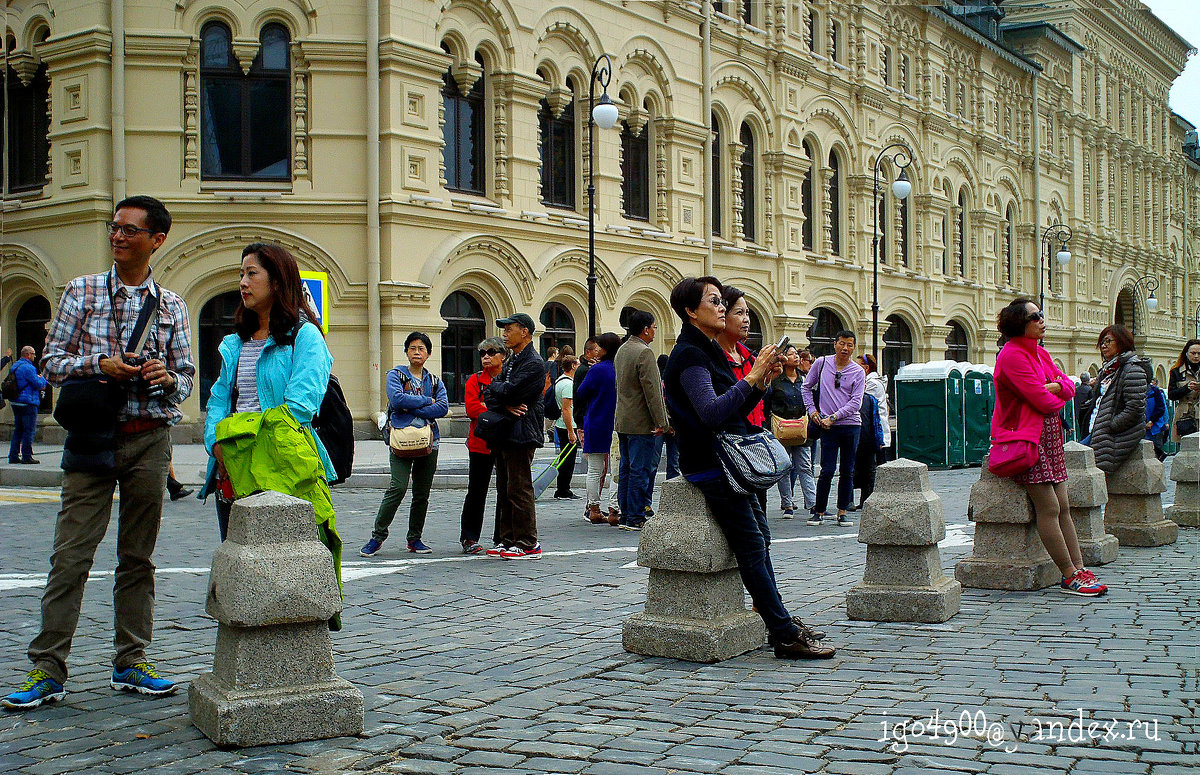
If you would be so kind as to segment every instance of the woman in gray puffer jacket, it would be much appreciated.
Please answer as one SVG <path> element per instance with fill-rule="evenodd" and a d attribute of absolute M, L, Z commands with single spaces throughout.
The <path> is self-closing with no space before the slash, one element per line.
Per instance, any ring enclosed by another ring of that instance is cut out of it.
<path fill-rule="evenodd" d="M 1090 417 L 1088 438 L 1084 440 L 1094 449 L 1097 466 L 1108 475 L 1114 473 L 1137 448 L 1145 433 L 1145 412 L 1147 385 L 1146 371 L 1134 348 L 1133 336 L 1121 325 L 1112 325 L 1102 330 L 1098 343 L 1104 364 L 1094 382 L 1092 405 L 1086 416 Z"/>

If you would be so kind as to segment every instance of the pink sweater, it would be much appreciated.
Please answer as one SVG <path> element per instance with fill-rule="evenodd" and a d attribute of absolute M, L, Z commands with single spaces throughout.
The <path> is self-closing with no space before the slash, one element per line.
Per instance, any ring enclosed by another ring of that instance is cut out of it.
<path fill-rule="evenodd" d="M 994 441 L 1022 440 L 1037 443 L 1041 436 L 1045 416 L 1059 411 L 1075 395 L 1075 387 L 1071 379 L 1056 366 L 1044 348 L 1038 346 L 1037 340 L 1023 336 L 1009 340 L 998 354 L 994 374 L 996 401 L 991 424 L 991 436 Z M 1045 384 L 1057 381 L 1063 388 L 1057 396 L 1046 390 Z"/>

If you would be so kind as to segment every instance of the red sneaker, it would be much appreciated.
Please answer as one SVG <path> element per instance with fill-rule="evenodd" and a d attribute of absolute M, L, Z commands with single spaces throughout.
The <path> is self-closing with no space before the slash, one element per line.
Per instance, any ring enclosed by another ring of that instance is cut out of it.
<path fill-rule="evenodd" d="M 1107 593 L 1107 587 L 1095 580 L 1093 575 L 1091 579 L 1087 578 L 1089 571 L 1077 571 L 1071 578 L 1064 578 L 1060 585 L 1060 591 L 1069 594 L 1088 597 L 1098 597 Z"/>

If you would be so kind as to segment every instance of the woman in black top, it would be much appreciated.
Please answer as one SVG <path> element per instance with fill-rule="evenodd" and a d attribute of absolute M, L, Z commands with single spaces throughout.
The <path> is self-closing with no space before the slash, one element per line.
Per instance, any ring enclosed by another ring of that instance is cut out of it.
<path fill-rule="evenodd" d="M 761 525 L 766 521 L 757 497 L 736 494 L 726 482 L 715 450 L 717 430 L 746 435 L 751 431 L 745 415 L 762 399 L 764 386 L 780 371 L 772 344 L 763 348 L 748 375 L 736 380 L 723 350 L 712 340 L 724 328 L 725 316 L 721 282 L 711 277 L 684 278 L 671 292 L 671 305 L 682 320 L 681 332 L 669 359 L 664 381 L 668 407 L 679 442 L 681 474 L 701 491 L 737 559 L 741 578 L 766 626 L 777 658 L 830 658 L 835 650 L 818 645 L 821 634 L 810 630 L 788 613 L 780 597 Z"/>

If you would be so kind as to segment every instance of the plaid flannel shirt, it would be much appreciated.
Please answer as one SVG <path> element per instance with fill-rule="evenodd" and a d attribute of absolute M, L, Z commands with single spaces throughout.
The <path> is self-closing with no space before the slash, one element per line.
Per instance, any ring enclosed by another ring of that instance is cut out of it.
<path fill-rule="evenodd" d="M 120 282 L 114 266 L 109 272 L 75 278 L 67 286 L 50 327 L 41 363 L 47 378 L 53 385 L 61 385 L 66 379 L 101 375 L 99 360 L 123 352 L 152 286 L 160 296 L 159 307 L 150 324 L 151 329 L 141 356 L 154 349 L 176 381 L 177 389 L 162 398 L 147 399 L 142 390 L 131 388 L 118 420 L 159 419 L 173 425 L 183 418 L 178 407 L 192 392 L 196 370 L 192 361 L 190 324 L 186 306 L 179 296 L 154 282 L 152 270 L 143 284 L 130 289 Z"/>

